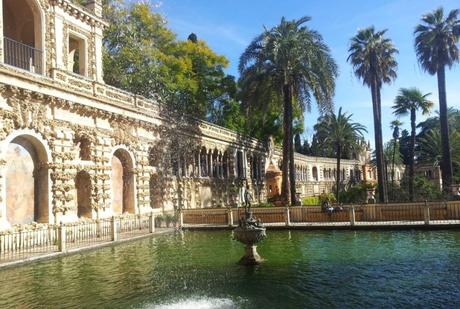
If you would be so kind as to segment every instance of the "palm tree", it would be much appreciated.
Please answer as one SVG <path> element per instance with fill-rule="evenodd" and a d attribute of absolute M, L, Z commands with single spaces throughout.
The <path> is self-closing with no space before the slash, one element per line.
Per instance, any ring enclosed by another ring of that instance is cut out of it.
<path fill-rule="evenodd" d="M 416 114 L 417 110 L 421 110 L 424 115 L 429 113 L 434 104 L 426 98 L 431 95 L 431 93 L 423 94 L 416 88 L 401 88 L 398 95 L 395 100 L 393 108 L 394 110 L 394 114 L 398 116 L 404 116 L 410 114 L 411 132 L 411 139 L 409 151 L 410 152 L 409 173 L 409 195 L 410 201 L 414 201 L 414 169 L 416 134 Z"/>
<path fill-rule="evenodd" d="M 415 48 L 418 60 L 424 70 L 432 75 L 437 74 L 440 117 L 442 145 L 442 162 L 441 166 L 443 182 L 443 191 L 448 192 L 452 183 L 452 178 L 453 174 L 451 154 L 449 142 L 449 132 L 447 116 L 447 105 L 445 79 L 445 66 L 451 68 L 455 62 L 459 62 L 459 50 L 457 45 L 460 35 L 460 22 L 458 18 L 459 10 L 452 10 L 444 19 L 444 13 L 443 8 L 438 8 L 432 12 L 423 16 L 421 24 L 417 25 L 414 32 L 415 38 Z"/>
<path fill-rule="evenodd" d="M 393 131 L 393 147 L 392 158 L 391 179 L 392 200 L 394 200 L 394 179 L 395 167 L 396 149 L 399 148 L 398 142 L 400 135 L 400 128 L 402 124 L 398 119 L 396 119 L 391 122 L 390 127 Z"/>
<path fill-rule="evenodd" d="M 383 83 L 389 83 L 396 78 L 397 63 L 394 57 L 398 52 L 390 39 L 384 37 L 386 30 L 376 32 L 373 26 L 358 31 L 357 35 L 352 38 L 349 50 L 349 55 L 347 60 L 352 64 L 355 75 L 362 80 L 364 85 L 370 86 L 372 97 L 374 125 L 378 179 L 379 198 L 380 202 L 387 202 L 388 198 L 387 193 L 386 179 L 383 158 L 383 148 L 381 106 L 381 90 Z"/>
<path fill-rule="evenodd" d="M 418 157 L 421 162 L 438 166 L 442 160 L 442 155 L 441 151 L 442 147 L 442 140 L 441 136 L 440 131 L 435 129 L 431 129 L 426 132 L 423 136 L 419 138 L 418 147 Z M 450 134 L 449 138 L 451 143 L 453 158 L 452 156 L 453 165 L 460 166 L 460 133 L 454 129 L 449 132 Z"/>
<path fill-rule="evenodd" d="M 335 79 L 338 73 L 338 68 L 320 34 L 304 25 L 310 18 L 305 16 L 297 20 L 288 21 L 283 17 L 280 24 L 262 33 L 253 40 L 240 57 L 239 69 L 241 77 L 240 81 L 242 88 L 243 97 L 248 105 L 262 106 L 276 102 L 283 102 L 283 123 L 284 135 L 283 139 L 282 190 L 282 196 L 286 202 L 295 202 L 295 172 L 293 142 L 293 104 L 303 111 L 311 108 L 311 98 L 314 97 L 321 111 L 327 111 L 332 110 L 332 99 L 335 88 Z"/>
<path fill-rule="evenodd" d="M 334 150 L 337 161 L 336 165 L 336 198 L 339 203 L 340 180 L 341 168 L 341 159 L 344 153 L 349 153 L 358 151 L 361 147 L 363 139 L 363 132 L 367 132 L 366 128 L 362 125 L 358 123 L 351 122 L 352 114 L 342 113 L 342 108 L 340 108 L 337 115 L 332 112 L 325 115 L 315 127 L 318 135 L 326 137 L 320 141 L 321 147 L 330 148 Z"/>

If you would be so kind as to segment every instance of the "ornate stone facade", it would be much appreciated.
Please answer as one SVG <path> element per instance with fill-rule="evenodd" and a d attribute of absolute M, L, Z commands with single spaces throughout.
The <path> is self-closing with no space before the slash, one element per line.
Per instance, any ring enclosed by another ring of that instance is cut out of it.
<path fill-rule="evenodd" d="M 10 51 L 1 49 L 0 72 L 0 227 L 6 227 L 19 222 L 7 216 L 23 206 L 32 212 L 34 221 L 53 223 L 73 221 L 81 217 L 101 218 L 124 212 L 145 213 L 157 209 L 235 206 L 241 202 L 241 186 L 247 181 L 257 200 L 266 200 L 265 172 L 270 162 L 280 163 L 281 152 L 260 141 L 240 135 L 233 131 L 198 120 L 179 118 L 169 112 L 156 100 L 151 100 L 105 85 L 102 78 L 102 31 L 105 24 L 100 17 L 100 1 L 91 1 L 87 8 L 78 7 L 66 0 L 21 0 L 40 12 L 35 19 L 35 32 L 42 32 L 38 37 L 43 38 L 43 50 L 34 52 L 43 56 L 42 72 L 9 64 Z M 331 173 L 335 166 L 335 159 L 309 157 L 296 155 L 296 161 L 299 190 L 304 196 L 330 190 L 333 180 Z M 79 75 L 68 71 L 69 56 L 69 33 L 77 33 L 85 43 L 78 53 L 85 53 L 85 74 Z M 363 162 L 355 160 L 343 160 L 344 179 L 359 177 Z M 34 187 L 25 201 L 8 197 L 21 191 L 22 183 L 14 183 L 28 176 Z M 32 176 L 25 174 L 20 177 L 11 177 L 12 169 L 17 174 L 24 170 L 12 167 L 12 156 L 17 156 L 16 161 L 34 166 Z M 0 43 L 4 34 L 0 27 Z M 6 188 L 18 188 L 9 192 Z"/>

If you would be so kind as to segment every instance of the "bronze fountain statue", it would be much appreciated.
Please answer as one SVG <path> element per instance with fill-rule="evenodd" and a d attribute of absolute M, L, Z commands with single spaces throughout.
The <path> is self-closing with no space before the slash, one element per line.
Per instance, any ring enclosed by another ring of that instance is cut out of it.
<path fill-rule="evenodd" d="M 240 259 L 239 264 L 246 265 L 255 265 L 260 264 L 263 260 L 257 252 L 257 246 L 256 244 L 266 238 L 266 228 L 264 228 L 260 220 L 256 219 L 253 215 L 251 210 L 251 206 L 252 196 L 249 190 L 249 186 L 246 184 L 246 189 L 244 195 L 244 216 L 239 218 L 239 223 L 238 227 L 234 229 L 234 239 L 246 245 L 245 250 L 245 255 Z"/>

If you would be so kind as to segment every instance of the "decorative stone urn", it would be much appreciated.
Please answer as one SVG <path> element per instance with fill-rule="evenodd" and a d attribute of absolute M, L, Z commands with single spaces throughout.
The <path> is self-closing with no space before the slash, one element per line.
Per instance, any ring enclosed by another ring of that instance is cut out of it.
<path fill-rule="evenodd" d="M 245 211 L 245 216 L 239 220 L 239 226 L 234 229 L 234 239 L 242 243 L 246 246 L 245 249 L 245 255 L 240 259 L 239 264 L 244 265 L 255 265 L 260 264 L 263 260 L 257 252 L 257 246 L 256 244 L 266 238 L 266 228 L 263 227 L 260 221 L 255 219 L 251 212 Z"/>

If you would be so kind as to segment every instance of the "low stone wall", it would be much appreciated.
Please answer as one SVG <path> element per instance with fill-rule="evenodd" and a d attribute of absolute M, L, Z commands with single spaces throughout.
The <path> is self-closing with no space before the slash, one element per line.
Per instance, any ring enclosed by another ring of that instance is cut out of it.
<path fill-rule="evenodd" d="M 455 201 L 451 202 L 442 202 L 389 204 L 344 205 L 341 209 L 337 208 L 332 211 L 325 211 L 319 206 L 274 207 L 252 208 L 253 214 L 264 223 L 269 224 L 293 225 L 305 223 L 346 223 L 352 225 L 361 223 L 372 224 L 387 223 L 389 222 L 408 223 L 420 222 L 428 224 L 456 220 L 460 220 L 460 202 Z M 211 209 L 183 210 L 181 214 L 181 221 L 184 226 L 191 225 L 223 225 L 233 226 L 238 224 L 238 218 L 244 215 L 244 208 L 218 208 Z"/>

